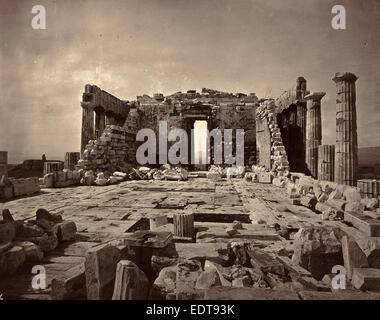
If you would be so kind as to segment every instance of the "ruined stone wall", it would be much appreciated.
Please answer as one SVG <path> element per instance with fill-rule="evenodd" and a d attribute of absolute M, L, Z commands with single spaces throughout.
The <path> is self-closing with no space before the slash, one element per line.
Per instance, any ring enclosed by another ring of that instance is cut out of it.
<path fill-rule="evenodd" d="M 227 129 L 232 129 L 235 137 L 235 129 L 244 129 L 244 154 L 245 164 L 250 165 L 256 162 L 256 123 L 255 118 L 256 104 L 251 103 L 249 104 L 227 105 L 223 105 L 218 108 L 216 114 L 215 119 L 213 119 L 215 126 L 222 130 Z M 233 142 L 233 146 L 237 146 L 234 140 Z"/>
<path fill-rule="evenodd" d="M 209 131 L 215 128 L 222 130 L 233 129 L 233 152 L 236 152 L 235 148 L 236 144 L 235 139 L 236 129 L 243 129 L 245 133 L 244 156 L 246 165 L 253 164 L 256 160 L 256 145 L 255 114 L 258 98 L 252 93 L 248 95 L 241 93 L 234 94 L 203 88 L 201 94 L 195 90 L 190 90 L 185 93 L 178 92 L 168 96 L 158 93 L 151 97 L 147 95 L 138 96 L 136 101 L 132 102 L 123 101 L 115 97 L 95 86 L 86 85 L 81 105 L 83 109 L 82 137 L 82 160 L 88 160 L 83 157 L 83 153 L 90 140 L 95 147 L 107 125 L 123 126 L 126 148 L 126 162 L 136 164 L 135 156 L 138 145 L 144 142 L 136 142 L 136 135 L 139 129 L 146 128 L 152 129 L 156 135 L 157 141 L 156 145 L 157 163 L 159 163 L 159 121 L 167 121 L 167 132 L 175 128 L 186 130 L 189 140 L 187 145 L 191 146 L 191 131 L 196 120 L 203 120 L 207 121 Z M 176 142 L 167 142 L 167 150 L 170 146 Z M 191 150 L 189 148 L 189 159 Z"/>
<path fill-rule="evenodd" d="M 288 157 L 282 139 L 275 112 L 276 107 L 273 99 L 269 99 L 261 103 L 257 109 L 256 114 L 257 123 L 259 124 L 256 128 L 257 132 L 256 136 L 259 156 L 260 157 L 259 164 L 265 166 L 268 170 L 272 170 L 278 175 L 286 175 L 289 171 L 289 166 Z"/>
<path fill-rule="evenodd" d="M 85 87 L 85 91 L 83 94 L 81 105 L 82 109 L 82 126 L 81 149 L 82 154 L 85 147 L 89 140 L 94 140 L 100 137 L 106 125 L 115 125 L 122 126 L 124 123 L 129 113 L 130 105 L 128 101 L 124 101 L 119 99 L 107 92 L 94 85 L 87 85 Z"/>
<path fill-rule="evenodd" d="M 95 140 L 90 140 L 86 146 L 81 158 L 78 162 L 77 167 L 78 169 L 91 170 L 95 172 L 100 171 L 98 172 L 108 171 L 112 173 L 125 167 L 128 162 L 130 162 L 128 158 L 128 147 L 126 143 L 126 133 L 121 126 L 110 125 L 105 128 L 99 139 Z"/>
<path fill-rule="evenodd" d="M 156 134 L 158 138 L 158 128 L 159 121 L 166 121 L 168 125 L 168 131 L 175 128 L 180 128 L 185 130 L 188 134 L 189 140 L 191 131 L 196 120 L 203 120 L 207 121 L 209 131 L 215 128 L 222 129 L 232 129 L 235 136 L 236 129 L 244 129 L 245 135 L 245 144 L 244 157 L 246 164 L 252 164 L 255 160 L 256 151 L 255 122 L 255 110 L 258 99 L 254 94 L 247 95 L 243 94 L 231 94 L 209 89 L 203 89 L 201 94 L 192 89 L 185 93 L 178 93 L 165 97 L 159 94 L 155 95 L 156 99 L 150 97 L 146 95 L 139 96 L 137 100 L 139 104 L 138 111 L 140 122 L 140 128 L 151 128 Z M 235 140 L 233 140 L 233 152 L 236 145 Z M 168 142 L 169 149 L 174 142 Z M 157 155 L 159 151 L 157 142 Z"/>

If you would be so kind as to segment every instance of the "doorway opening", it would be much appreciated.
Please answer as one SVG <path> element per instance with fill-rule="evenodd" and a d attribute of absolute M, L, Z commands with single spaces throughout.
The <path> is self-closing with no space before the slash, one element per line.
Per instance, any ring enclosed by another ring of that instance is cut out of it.
<path fill-rule="evenodd" d="M 203 120 L 195 120 L 193 125 L 194 133 L 194 150 L 191 151 L 194 152 L 194 168 L 198 170 L 207 170 L 207 132 L 208 126 L 207 121 Z"/>

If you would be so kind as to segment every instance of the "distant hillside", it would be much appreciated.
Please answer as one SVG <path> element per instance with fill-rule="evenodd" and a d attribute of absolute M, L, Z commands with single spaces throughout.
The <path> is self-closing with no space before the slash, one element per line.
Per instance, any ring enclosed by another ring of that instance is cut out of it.
<path fill-rule="evenodd" d="M 358 158 L 359 166 L 373 166 L 377 164 L 379 164 L 380 166 L 380 147 L 367 147 L 363 148 L 359 148 L 358 151 Z"/>

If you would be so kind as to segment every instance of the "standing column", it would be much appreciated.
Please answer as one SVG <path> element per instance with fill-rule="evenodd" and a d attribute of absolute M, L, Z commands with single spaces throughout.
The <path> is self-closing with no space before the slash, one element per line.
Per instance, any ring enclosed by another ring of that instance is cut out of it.
<path fill-rule="evenodd" d="M 304 98 L 307 99 L 307 109 L 306 132 L 306 165 L 310 173 L 313 178 L 317 179 L 318 175 L 318 148 L 321 143 L 322 137 L 321 114 L 321 99 L 325 96 L 325 92 L 315 92 L 309 94 Z"/>
<path fill-rule="evenodd" d="M 80 153 L 78 152 L 67 152 L 65 153 L 64 168 L 66 169 L 73 170 L 71 171 L 75 170 L 75 166 L 80 158 Z"/>
<path fill-rule="evenodd" d="M 318 149 L 318 180 L 330 181 L 334 181 L 334 164 L 335 150 L 335 146 L 333 145 L 320 145 Z"/>
<path fill-rule="evenodd" d="M 335 159 L 335 182 L 341 184 L 356 186 L 357 184 L 358 158 L 357 133 L 356 95 L 355 83 L 358 78 L 353 73 L 336 73 L 332 80 L 336 83 L 337 92 L 336 127 L 336 136 Z"/>

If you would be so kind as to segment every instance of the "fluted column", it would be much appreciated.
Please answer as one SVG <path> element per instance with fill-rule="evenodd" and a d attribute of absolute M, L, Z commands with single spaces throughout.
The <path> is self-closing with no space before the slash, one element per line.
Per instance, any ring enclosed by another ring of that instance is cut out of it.
<path fill-rule="evenodd" d="M 335 158 L 335 182 L 341 184 L 356 186 L 357 184 L 358 158 L 357 133 L 356 95 L 355 83 L 358 78 L 353 73 L 336 73 L 332 80 L 336 83 L 337 93 L 336 126 L 336 135 Z"/>
<path fill-rule="evenodd" d="M 307 99 L 307 109 L 306 132 L 306 165 L 310 173 L 313 178 L 317 179 L 318 175 L 318 148 L 321 144 L 322 138 L 321 113 L 321 99 L 325 96 L 325 92 L 315 92 L 309 94 L 304 98 Z"/>
<path fill-rule="evenodd" d="M 318 180 L 330 181 L 334 181 L 334 166 L 335 150 L 335 146 L 333 145 L 320 145 L 318 149 Z"/>

